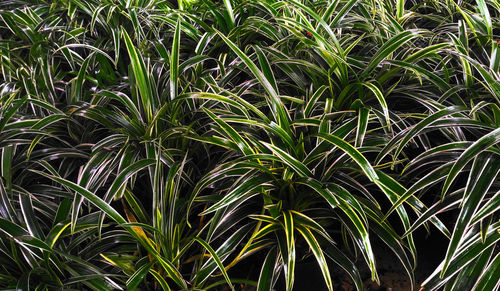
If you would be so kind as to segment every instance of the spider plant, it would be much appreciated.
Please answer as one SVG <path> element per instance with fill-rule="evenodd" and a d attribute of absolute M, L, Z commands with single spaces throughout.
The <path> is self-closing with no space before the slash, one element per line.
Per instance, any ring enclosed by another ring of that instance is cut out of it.
<path fill-rule="evenodd" d="M 245 289 L 249 284 L 260 290 L 292 290 L 300 278 L 295 271 L 300 265 L 315 261 L 326 289 L 333 290 L 338 283 L 332 273 L 339 268 L 349 276 L 357 290 L 363 290 L 367 278 L 379 283 L 380 262 L 375 259 L 379 247 L 388 248 L 405 271 L 413 287 L 425 290 L 493 290 L 499 287 L 499 227 L 500 55 L 499 51 L 500 9 L 497 1 L 358 1 L 350 0 L 222 1 L 110 0 L 70 1 L 12 0 L 0 2 L 0 124 L 0 287 L 4 289 L 41 290 L 68 288 L 102 290 L 121 289 L 168 290 Z M 422 226 L 432 237 L 443 237 L 449 244 L 440 264 L 421 282 L 414 276 L 421 260 L 417 250 L 423 243 Z"/>

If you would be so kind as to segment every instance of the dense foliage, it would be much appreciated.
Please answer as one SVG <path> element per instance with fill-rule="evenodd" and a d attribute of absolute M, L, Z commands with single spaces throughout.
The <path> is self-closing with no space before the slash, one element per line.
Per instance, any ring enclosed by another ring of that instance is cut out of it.
<path fill-rule="evenodd" d="M 373 239 L 380 241 L 400 263 L 415 286 L 427 290 L 492 290 L 500 286 L 500 256 L 497 246 L 500 236 L 500 3 L 495 0 L 362 1 L 350 0 L 219 1 L 203 0 L 5 0 L 0 2 L 0 135 L 1 161 L 0 202 L 0 288 L 30 290 L 83 289 L 199 290 L 223 287 L 293 290 L 296 267 L 305 261 L 316 261 L 326 289 L 333 290 L 332 269 L 342 268 L 361 291 L 364 279 L 358 267 L 367 266 L 374 281 L 379 281 Z M 429 270 L 425 282 L 416 282 L 414 274 L 423 227 L 434 236 L 447 236 L 448 248 L 436 270 Z"/>

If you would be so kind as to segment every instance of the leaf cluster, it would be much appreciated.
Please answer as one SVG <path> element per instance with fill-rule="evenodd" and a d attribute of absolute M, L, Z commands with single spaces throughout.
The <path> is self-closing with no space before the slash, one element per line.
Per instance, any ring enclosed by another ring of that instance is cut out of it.
<path fill-rule="evenodd" d="M 422 290 L 490 290 L 499 289 L 500 191 L 500 5 L 494 0 L 461 1 L 307 0 L 266 1 L 158 0 L 9 0 L 0 2 L 0 288 L 28 290 L 82 289 L 103 290 L 214 290 L 228 286 L 232 289 L 254 287 L 258 290 L 293 289 L 297 266 L 315 260 L 328 291 L 337 287 L 331 271 L 340 267 L 351 279 L 357 290 L 363 290 L 363 268 L 368 270 L 372 281 L 380 283 L 376 240 L 398 260 L 415 289 L 419 284 Z M 416 282 L 417 248 L 423 243 L 421 228 L 434 236 L 445 236 L 449 245 L 441 263 L 424 282 Z"/>

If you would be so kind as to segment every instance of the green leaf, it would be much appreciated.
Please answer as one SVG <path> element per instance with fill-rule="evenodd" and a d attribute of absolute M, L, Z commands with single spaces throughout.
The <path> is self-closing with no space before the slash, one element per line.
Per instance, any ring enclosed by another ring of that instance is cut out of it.
<path fill-rule="evenodd" d="M 402 18 L 402 17 L 404 13 L 404 7 L 405 1 L 403 0 L 398 0 L 397 3 L 396 17 L 399 19 Z"/>
<path fill-rule="evenodd" d="M 366 76 L 372 72 L 382 61 L 399 48 L 403 45 L 410 41 L 410 40 L 419 36 L 420 32 L 416 30 L 407 30 L 394 36 L 389 40 L 382 45 L 374 56 L 365 68 L 362 74 Z"/>
<path fill-rule="evenodd" d="M 118 190 L 122 189 L 130 179 L 140 171 L 146 168 L 155 164 L 157 162 L 153 159 L 142 159 L 134 163 L 121 170 L 114 180 L 104 197 L 104 201 L 110 202 L 110 199 L 114 197 L 116 199 L 123 197 L 123 192 Z"/>
<path fill-rule="evenodd" d="M 334 194 L 330 191 L 324 187 L 322 183 L 312 178 L 301 178 L 297 180 L 297 184 L 302 184 L 311 188 L 326 200 L 332 208 L 336 208 L 339 204 L 339 202 Z"/>
<path fill-rule="evenodd" d="M 9 236 L 13 238 L 23 246 L 27 246 L 41 250 L 46 251 L 50 253 L 52 251 L 51 247 L 41 240 L 35 237 L 29 235 L 29 234 L 25 229 L 14 223 L 10 221 L 0 218 L 0 230 Z"/>
<path fill-rule="evenodd" d="M 309 169 L 302 163 L 293 157 L 289 154 L 274 145 L 261 141 L 261 143 L 271 150 L 281 161 L 289 166 L 301 177 L 312 177 L 313 175 Z"/>
<path fill-rule="evenodd" d="M 451 106 L 440 110 L 437 112 L 430 115 L 413 127 L 408 133 L 404 135 L 404 138 L 400 141 L 393 157 L 393 163 L 399 154 L 407 143 L 416 136 L 423 130 L 430 125 L 446 116 L 463 111 L 468 109 L 466 107 L 458 106 Z"/>
<path fill-rule="evenodd" d="M 292 213 L 290 211 L 286 211 L 283 213 L 284 221 L 284 227 L 286 240 L 287 252 L 287 256 L 282 259 L 286 261 L 285 266 L 285 270 L 286 290 L 290 291 L 293 289 L 294 281 L 295 259 L 295 246 L 294 229 L 294 225 Z"/>
<path fill-rule="evenodd" d="M 327 32 L 330 39 L 334 42 L 336 49 L 335 53 L 341 58 L 343 59 L 344 57 L 344 53 L 337 38 L 335 34 L 332 30 L 330 25 L 312 9 L 308 6 L 300 2 L 294 0 L 290 0 L 290 2 L 297 6 L 301 8 L 316 20 L 318 24 L 318 26 L 322 26 L 323 29 Z M 313 35 L 317 38 L 319 39 L 320 35 L 315 32 L 317 31 L 312 31 Z M 301 20 L 306 21 L 308 20 L 305 17 Z M 307 26 L 311 27 L 313 26 L 309 25 Z M 325 43 L 327 42 L 322 42 Z"/>
<path fill-rule="evenodd" d="M 229 25 L 230 23 L 230 29 L 234 27 L 235 25 L 235 20 L 233 10 L 231 3 L 231 0 L 224 0 L 224 4 L 230 20 Z"/>
<path fill-rule="evenodd" d="M 202 108 L 204 112 L 222 128 L 225 133 L 226 133 L 233 143 L 235 143 L 241 151 L 243 153 L 246 155 L 254 154 L 254 152 L 248 143 L 241 136 L 238 132 L 228 124 L 221 118 L 218 117 L 213 113 L 207 109 L 203 108 Z"/>
<path fill-rule="evenodd" d="M 156 271 L 152 269 L 149 269 L 149 272 L 154 276 L 156 280 L 160 285 L 164 291 L 170 291 L 172 290 L 169 286 L 167 282 L 165 280 L 162 275 L 161 275 Z"/>
<path fill-rule="evenodd" d="M 59 204 L 56 214 L 54 218 L 53 225 L 55 225 L 67 219 L 69 214 L 71 210 L 71 201 L 69 198 L 65 198 L 67 199 L 62 200 Z"/>
<path fill-rule="evenodd" d="M 269 95 L 268 101 L 270 106 L 271 112 L 275 120 L 286 132 L 290 132 L 290 118 L 286 109 L 284 105 L 281 101 L 277 92 L 273 86 L 262 72 L 243 51 L 240 50 L 236 44 L 235 44 L 219 31 L 215 30 L 215 31 L 232 50 L 238 55 L 263 87 Z"/>
<path fill-rule="evenodd" d="M 432 206 L 428 208 L 425 212 L 421 214 L 408 230 L 402 235 L 402 239 L 408 235 L 423 224 L 430 220 L 438 214 L 447 210 L 452 207 L 456 206 L 458 204 L 462 201 L 461 193 L 454 193 L 451 195 L 446 196 L 444 200 L 436 203 Z M 449 232 L 445 233 L 448 238 L 452 235 Z"/>
<path fill-rule="evenodd" d="M 87 75 L 87 70 L 89 63 L 93 57 L 93 54 L 90 54 L 85 60 L 82 64 L 78 73 L 75 86 L 75 90 L 73 94 L 70 95 L 71 99 L 69 104 L 74 104 L 78 102 L 84 101 L 86 100 L 83 100 L 84 95 L 83 88 L 83 84 Z"/>
<path fill-rule="evenodd" d="M 212 249 L 210 245 L 202 239 L 198 237 L 195 237 L 194 240 L 201 244 L 210 254 L 214 260 L 221 271 L 227 283 L 233 291 L 235 290 L 233 285 L 231 283 L 229 276 L 226 271 L 222 262 L 216 252 Z"/>
<path fill-rule="evenodd" d="M 309 229 L 301 225 L 297 225 L 297 229 L 302 235 L 308 244 L 315 257 L 322 272 L 325 282 L 327 286 L 328 290 L 333 291 L 333 285 L 328 266 L 327 262 L 323 254 L 321 247 L 316 239 Z"/>
<path fill-rule="evenodd" d="M 363 82 L 362 85 L 368 88 L 375 96 L 381 106 L 382 110 L 383 110 L 386 123 L 389 130 L 390 130 L 391 126 L 390 125 L 390 120 L 388 108 L 387 104 L 383 95 L 379 88 L 375 85 L 373 83 Z"/>
<path fill-rule="evenodd" d="M 479 257 L 474 260 L 474 264 L 469 264 L 450 280 L 449 280 L 445 286 L 445 290 L 454 290 L 452 289 L 460 290 L 460 288 L 463 290 L 471 290 L 475 282 L 477 282 L 482 272 L 486 269 L 489 262 L 493 255 L 494 250 L 494 246 L 490 246 L 487 250 L 483 252 Z"/>
<path fill-rule="evenodd" d="M 491 17 L 485 0 L 476 0 L 477 4 L 477 6 L 483 17 L 484 23 L 486 27 L 488 36 L 492 37 L 493 35 L 493 30 L 492 19 Z"/>
<path fill-rule="evenodd" d="M 150 81 L 143 58 L 138 50 L 134 46 L 128 34 L 124 28 L 122 28 L 122 34 L 128 51 L 135 80 L 139 89 L 140 94 L 142 102 L 142 106 L 146 114 L 147 120 L 151 121 L 153 117 L 153 108 L 154 102 L 152 93 L 152 89 Z"/>
<path fill-rule="evenodd" d="M 277 251 L 276 253 L 276 248 L 272 248 L 267 254 L 266 256 L 260 272 L 259 277 L 257 288 L 257 291 L 269 291 L 273 290 L 273 285 L 275 278 L 275 274 L 276 264 L 278 260 Z"/>
<path fill-rule="evenodd" d="M 65 186 L 81 195 L 87 199 L 111 218 L 118 223 L 122 224 L 127 222 L 118 212 L 102 199 L 93 193 L 77 184 L 63 178 L 51 175 L 44 172 L 39 171 L 35 170 L 30 170 L 33 172 L 57 182 Z"/>
<path fill-rule="evenodd" d="M 158 254 L 154 252 L 153 255 L 162 266 L 177 285 L 185 289 L 187 289 L 187 285 L 185 281 L 182 277 L 182 276 L 177 269 L 174 264 L 173 264 L 169 261 L 164 259 Z M 151 268 L 149 272 L 153 271 Z"/>
<path fill-rule="evenodd" d="M 201 215 L 205 215 L 237 202 L 241 203 L 250 198 L 261 193 L 266 186 L 270 186 L 270 179 L 264 176 L 255 176 L 257 177 L 252 177 L 246 180 L 239 181 L 238 186 L 230 191 L 221 199 L 200 214 Z"/>
<path fill-rule="evenodd" d="M 44 239 L 41 228 L 37 220 L 34 210 L 31 197 L 29 193 L 19 194 L 19 201 L 24 221 L 27 229 L 31 236 L 41 239 Z"/>
<path fill-rule="evenodd" d="M 128 279 L 126 283 L 127 289 L 128 290 L 135 290 L 138 286 L 143 280 L 145 276 L 150 270 L 154 263 L 154 260 L 150 262 L 143 265 L 135 272 Z"/>
<path fill-rule="evenodd" d="M 56 242 L 61 235 L 67 227 L 69 227 L 71 223 L 65 223 L 67 224 L 59 223 L 55 225 L 54 226 L 50 231 L 45 240 L 48 245 L 50 245 L 51 248 L 53 248 Z"/>
<path fill-rule="evenodd" d="M 180 19 L 178 19 L 176 24 L 172 46 L 172 49 L 170 63 L 170 79 L 169 83 L 170 89 L 170 99 L 173 100 L 177 97 L 178 93 L 178 88 L 179 66 L 179 61 L 180 39 Z"/>
<path fill-rule="evenodd" d="M 310 117 L 310 115 L 315 105 L 317 105 L 316 103 L 318 100 L 328 88 L 327 86 L 323 85 L 315 91 L 315 92 L 311 97 L 307 103 L 305 108 L 304 109 L 304 117 L 306 118 Z"/>
<path fill-rule="evenodd" d="M 318 133 L 317 136 L 334 145 L 338 147 L 348 155 L 360 166 L 363 171 L 372 182 L 378 179 L 378 177 L 375 171 L 368 161 L 358 150 L 348 143 L 340 138 L 334 135 L 322 133 Z"/>
<path fill-rule="evenodd" d="M 447 175 L 451 166 L 450 164 L 444 164 L 431 171 L 426 175 L 420 179 L 413 183 L 411 187 L 403 192 L 396 201 L 393 202 L 393 204 L 387 213 L 384 219 L 388 217 L 393 211 L 399 207 L 405 202 L 413 197 L 416 192 L 440 181 L 446 178 L 446 174 Z"/>
<path fill-rule="evenodd" d="M 11 100 L 10 100 L 2 104 L 3 108 L 2 113 L 2 117 L 0 120 L 0 132 L 4 130 L 4 128 L 13 115 L 17 112 L 18 109 L 26 103 L 28 99 L 27 95 L 21 98 L 22 99 L 17 99 L 13 100 L 16 94 L 12 94 Z M 12 106 L 8 106 L 10 102 L 9 101 L 11 101 L 13 105 Z"/>
<path fill-rule="evenodd" d="M 435 290 L 448 281 L 453 278 L 453 276 L 473 262 L 476 258 L 489 250 L 490 246 L 495 245 L 500 239 L 500 233 L 498 232 L 499 222 L 490 225 L 486 239 L 483 243 L 480 234 L 474 234 L 466 241 L 462 245 L 456 255 L 453 259 L 453 263 L 448 266 L 444 276 L 440 276 L 440 275 L 444 261 L 436 269 L 422 284 L 421 290 Z"/>
<path fill-rule="evenodd" d="M 469 147 L 465 150 L 455 162 L 448 175 L 443 186 L 442 191 L 442 199 L 450 187 L 452 183 L 457 176 L 466 165 L 467 163 L 486 149 L 500 141 L 500 128 L 498 128 L 485 135 L 476 141 Z"/>
<path fill-rule="evenodd" d="M 268 60 L 260 47 L 256 46 L 254 48 L 259 61 L 260 66 L 264 75 L 269 82 L 273 87 L 276 92 L 278 92 L 278 86 L 274 75 L 271 67 Z"/>
<path fill-rule="evenodd" d="M 463 205 L 455 225 L 450 241 L 441 272 L 441 276 L 444 275 L 452 259 L 456 254 L 458 248 L 462 242 L 464 233 L 469 226 L 472 217 L 477 210 L 484 197 L 500 172 L 500 165 L 496 156 L 494 155 L 486 158 L 482 156 L 477 157 L 472 167 L 464 195 Z"/>
<path fill-rule="evenodd" d="M 331 27 L 336 27 L 339 22 L 345 17 L 346 17 L 354 5 L 358 3 L 358 1 L 354 0 L 349 0 L 335 16 L 331 23 L 330 22 Z M 337 3 L 341 1 L 332 1 L 332 6 L 333 4 L 333 3 Z"/>
<path fill-rule="evenodd" d="M 494 290 L 497 288 L 500 281 L 500 253 L 497 253 L 496 255 L 487 267 L 483 271 L 480 277 L 477 281 L 472 290 L 475 291 L 483 291 Z"/>
<path fill-rule="evenodd" d="M 12 160 L 14 156 L 16 146 L 6 146 L 1 149 L 1 171 L 2 177 L 4 177 L 6 181 L 6 189 L 12 190 Z"/>
<path fill-rule="evenodd" d="M 358 148 L 362 146 L 363 142 L 366 132 L 368 124 L 369 118 L 370 109 L 366 108 L 367 107 L 363 107 L 359 109 L 358 116 L 358 120 L 356 134 L 355 148 Z"/>
<path fill-rule="evenodd" d="M 368 231 L 367 226 L 351 206 L 348 201 L 341 197 L 338 197 L 337 200 L 339 203 L 338 208 L 344 212 L 348 219 L 348 227 L 351 225 L 354 227 L 350 227 L 349 231 L 360 238 L 357 242 L 359 246 L 363 251 L 364 256 L 372 275 L 372 280 L 378 281 L 378 277 L 376 268 L 375 263 L 375 257 L 372 249 Z M 347 221 L 345 218 L 344 222 Z"/>
<path fill-rule="evenodd" d="M 471 224 L 474 224 L 480 221 L 484 218 L 490 215 L 496 211 L 500 210 L 500 191 L 497 191 L 477 212 L 474 216 L 471 221 Z"/>

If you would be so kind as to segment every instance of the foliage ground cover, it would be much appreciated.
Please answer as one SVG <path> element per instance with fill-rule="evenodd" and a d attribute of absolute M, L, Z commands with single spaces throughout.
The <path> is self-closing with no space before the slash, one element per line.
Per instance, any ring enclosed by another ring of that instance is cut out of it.
<path fill-rule="evenodd" d="M 0 288 L 23 290 L 215 290 L 220 288 L 270 290 L 293 290 L 298 266 L 315 261 L 327 291 L 335 288 L 331 270 L 343 270 L 358 290 L 363 290 L 360 263 L 369 270 L 371 280 L 379 283 L 379 267 L 372 242 L 377 239 L 401 265 L 414 286 L 423 290 L 497 290 L 500 282 L 500 179 L 500 3 L 495 0 L 361 0 L 223 0 L 85 0 L 5 0 L 0 3 Z M 414 278 L 424 233 L 445 238 L 447 249 L 440 256 L 443 262 L 420 283 Z"/>

